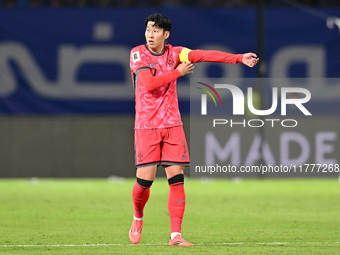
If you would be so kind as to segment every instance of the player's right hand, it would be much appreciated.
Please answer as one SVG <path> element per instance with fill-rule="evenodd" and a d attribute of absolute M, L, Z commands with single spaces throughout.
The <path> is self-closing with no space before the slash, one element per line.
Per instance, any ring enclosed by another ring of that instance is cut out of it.
<path fill-rule="evenodd" d="M 183 62 L 177 66 L 179 67 L 175 68 L 178 69 L 180 72 L 182 77 L 183 76 L 191 73 L 193 73 L 193 71 L 192 71 L 194 67 L 194 65 L 190 62 L 187 63 Z"/>

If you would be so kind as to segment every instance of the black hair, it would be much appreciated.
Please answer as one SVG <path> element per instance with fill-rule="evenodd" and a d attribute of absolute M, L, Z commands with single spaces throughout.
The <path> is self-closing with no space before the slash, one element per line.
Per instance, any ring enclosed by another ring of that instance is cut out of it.
<path fill-rule="evenodd" d="M 169 18 L 163 15 L 158 13 L 153 13 L 155 14 L 151 14 L 145 21 L 145 23 L 146 28 L 149 21 L 153 21 L 154 23 L 154 25 L 152 26 L 157 27 L 162 29 L 165 31 L 170 31 L 172 28 L 172 24 Z"/>

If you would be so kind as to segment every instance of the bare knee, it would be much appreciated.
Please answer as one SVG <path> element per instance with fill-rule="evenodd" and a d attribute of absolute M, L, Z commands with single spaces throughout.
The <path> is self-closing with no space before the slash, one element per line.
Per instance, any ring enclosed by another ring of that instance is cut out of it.
<path fill-rule="evenodd" d="M 185 167 L 184 166 L 170 165 L 169 166 L 165 166 L 165 168 L 167 179 L 173 178 L 172 177 L 180 174 L 184 174 Z"/>
<path fill-rule="evenodd" d="M 157 165 L 153 165 L 155 166 L 151 166 L 140 168 L 138 168 L 136 172 L 136 177 L 142 179 L 150 181 L 154 181 L 155 177 L 156 177 Z"/>

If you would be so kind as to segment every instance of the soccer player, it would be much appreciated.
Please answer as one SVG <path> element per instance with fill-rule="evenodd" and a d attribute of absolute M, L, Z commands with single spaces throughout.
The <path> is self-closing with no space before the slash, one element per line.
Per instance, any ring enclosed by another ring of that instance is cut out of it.
<path fill-rule="evenodd" d="M 242 63 L 252 68 L 259 61 L 255 53 L 238 54 L 232 54 L 219 51 L 193 50 L 183 47 L 175 47 L 169 44 L 165 45 L 165 40 L 169 37 L 172 23 L 166 16 L 159 14 L 152 14 L 145 21 L 146 29 L 145 33 L 146 43 L 132 49 L 130 56 L 130 66 L 135 94 L 135 146 L 136 174 L 137 180 L 132 189 L 132 195 L 134 210 L 133 222 L 129 234 L 130 243 L 136 244 L 140 241 L 144 217 L 143 210 L 149 198 L 151 186 L 155 178 L 158 165 L 162 165 L 165 170 L 169 185 L 168 208 L 170 217 L 171 233 L 169 245 L 188 246 L 194 245 L 182 239 L 181 228 L 185 207 L 184 176 L 184 168 L 190 164 L 188 149 L 178 105 L 176 82 L 179 77 L 192 73 L 194 67 L 192 63 L 199 62 Z"/>

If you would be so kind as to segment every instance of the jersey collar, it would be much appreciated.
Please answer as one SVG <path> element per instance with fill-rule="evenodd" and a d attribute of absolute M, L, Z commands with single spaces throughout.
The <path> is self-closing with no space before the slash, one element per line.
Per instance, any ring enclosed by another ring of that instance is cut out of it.
<path fill-rule="evenodd" d="M 149 51 L 152 55 L 156 56 L 160 56 L 164 54 L 165 50 L 165 46 L 164 45 L 161 53 L 155 53 L 150 50 L 147 44 L 145 44 L 145 46 Z"/>

